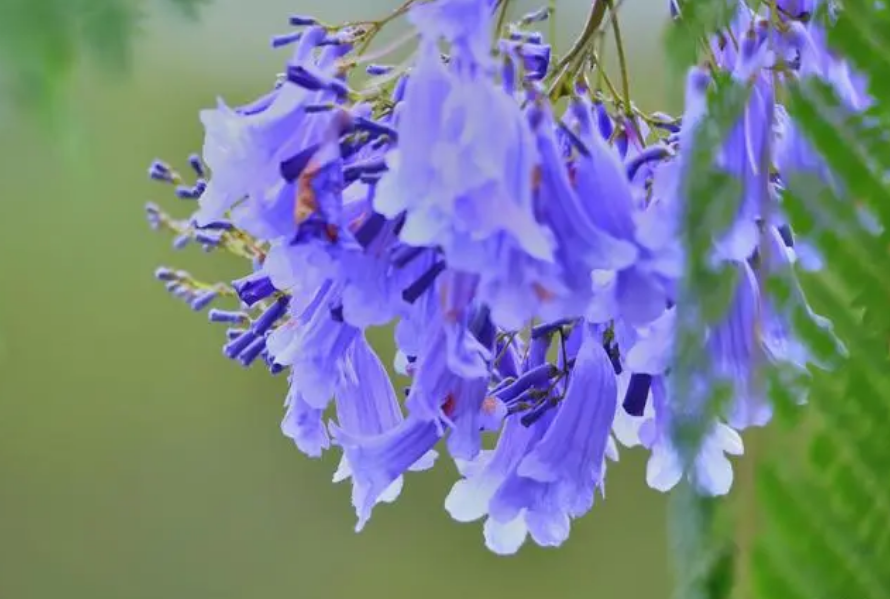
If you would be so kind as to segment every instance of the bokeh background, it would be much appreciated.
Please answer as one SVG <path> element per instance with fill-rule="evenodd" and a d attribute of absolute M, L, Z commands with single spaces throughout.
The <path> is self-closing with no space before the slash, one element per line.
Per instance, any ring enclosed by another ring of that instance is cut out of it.
<path fill-rule="evenodd" d="M 236 260 L 191 249 L 174 254 L 166 236 L 150 232 L 143 219 L 143 202 L 154 199 L 176 211 L 178 199 L 144 177 L 150 160 L 159 155 L 184 168 L 184 156 L 202 146 L 197 110 L 214 105 L 217 94 L 237 105 L 266 91 L 288 52 L 269 50 L 268 36 L 285 31 L 288 13 L 313 13 L 330 22 L 382 14 L 396 6 L 394 0 L 212 0 L 193 23 L 148 2 L 129 70 L 111 76 L 88 61 L 76 66 L 62 120 L 47 129 L 9 102 L 0 113 L 0 599 L 250 599 L 510 597 L 657 599 L 668 596 L 669 562 L 665 531 L 665 498 L 645 487 L 643 454 L 628 450 L 609 472 L 607 499 L 574 525 L 570 541 L 558 552 L 527 545 L 516 558 L 497 558 L 483 547 L 480 523 L 460 525 L 450 521 L 442 502 L 456 474 L 446 459 L 432 472 L 409 475 L 400 501 L 379 507 L 366 531 L 356 536 L 348 486 L 330 484 L 337 455 L 314 461 L 302 456 L 278 430 L 286 381 L 259 368 L 244 370 L 221 356 L 222 331 L 168 296 L 151 275 L 158 263 L 172 264 L 212 278 L 233 278 L 245 269 Z M 626 0 L 622 9 L 635 100 L 646 108 L 675 104 L 666 95 L 660 48 L 666 0 Z M 565 50 L 589 7 L 585 0 L 559 0 L 558 46 Z M 46 36 L 38 17 L 17 30 L 18 36 Z M 535 7 L 533 2 L 517 2 L 514 14 Z"/>

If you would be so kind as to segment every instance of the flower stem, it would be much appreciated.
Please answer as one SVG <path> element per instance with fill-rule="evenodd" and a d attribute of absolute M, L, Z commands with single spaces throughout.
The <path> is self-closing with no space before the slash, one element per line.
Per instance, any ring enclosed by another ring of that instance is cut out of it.
<path fill-rule="evenodd" d="M 621 78 L 624 107 L 624 111 L 627 116 L 632 116 L 632 110 L 629 81 L 626 57 L 624 48 L 620 26 L 615 4 L 615 0 L 605 0 L 608 2 L 611 15 L 610 20 L 618 56 Z"/>
<path fill-rule="evenodd" d="M 558 98 L 567 77 L 571 76 L 580 64 L 590 42 L 594 37 L 601 25 L 605 14 L 607 0 L 594 0 L 584 28 L 569 50 L 556 66 L 553 71 L 555 78 L 547 91 L 551 99 Z"/>

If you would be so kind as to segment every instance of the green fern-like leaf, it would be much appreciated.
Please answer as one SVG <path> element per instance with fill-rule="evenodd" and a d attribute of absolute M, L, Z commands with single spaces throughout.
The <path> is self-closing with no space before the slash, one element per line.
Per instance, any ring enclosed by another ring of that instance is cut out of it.
<path fill-rule="evenodd" d="M 812 430 L 802 452 L 787 451 L 761 468 L 759 477 L 760 539 L 752 558 L 756 595 L 762 599 L 819 598 L 890 599 L 890 487 L 886 473 L 890 458 L 890 361 L 887 356 L 890 334 L 890 190 L 890 136 L 890 13 L 878 3 L 848 0 L 829 33 L 830 45 L 869 79 L 873 106 L 859 115 L 843 105 L 828 85 L 808 80 L 791 90 L 788 111 L 837 178 L 836 186 L 799 180 L 791 181 L 784 203 L 796 229 L 815 242 L 826 259 L 828 271 L 806 284 L 810 301 L 829 318 L 849 351 L 845 360 L 832 372 L 817 374 L 809 395 L 808 420 Z M 797 329 L 814 348 L 824 343 L 823 332 L 802 318 Z M 873 236 L 860 228 L 864 208 L 884 227 L 882 232 Z"/>

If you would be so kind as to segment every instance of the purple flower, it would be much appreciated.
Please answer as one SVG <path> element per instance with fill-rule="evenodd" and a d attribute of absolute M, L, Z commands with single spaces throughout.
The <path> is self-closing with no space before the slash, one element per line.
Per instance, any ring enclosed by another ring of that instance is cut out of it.
<path fill-rule="evenodd" d="M 647 484 L 653 489 L 664 492 L 674 487 L 684 476 L 683 464 L 670 439 L 670 407 L 663 377 L 653 377 L 652 392 L 654 408 L 654 417 L 643 422 L 639 430 L 639 437 L 643 446 L 651 451 L 646 473 Z M 704 438 L 690 470 L 685 474 L 701 493 L 712 496 L 727 494 L 733 481 L 732 465 L 725 455 L 742 455 L 743 443 L 737 432 L 723 423 L 714 422 Z"/>
<path fill-rule="evenodd" d="M 446 508 L 458 521 L 470 521 L 489 515 L 485 525 L 486 546 L 497 553 L 508 554 L 516 551 L 529 534 L 539 546 L 558 546 L 568 537 L 571 518 L 585 514 L 592 506 L 595 489 L 603 484 L 606 455 L 610 444 L 610 432 L 617 404 L 615 377 L 611 363 L 597 336 L 587 333 L 578 353 L 566 394 L 557 408 L 527 428 L 514 419 L 508 420 L 496 450 L 485 454 L 475 463 L 462 465 L 464 480 L 456 484 L 446 501 Z"/>
<path fill-rule="evenodd" d="M 305 401 L 300 391 L 300 386 L 294 383 L 292 374 L 289 381 L 290 387 L 285 403 L 286 412 L 281 424 L 281 429 L 284 435 L 292 439 L 299 450 L 308 456 L 313 458 L 320 457 L 324 450 L 330 448 L 330 441 L 327 430 L 322 420 L 324 410 L 313 407 Z"/>
<path fill-rule="evenodd" d="M 452 430 L 447 443 L 454 458 L 471 459 L 481 450 L 481 423 L 488 382 L 482 356 L 477 353 L 474 358 L 480 361 L 475 365 L 463 363 L 457 365 L 468 367 L 463 376 L 454 372 L 449 364 L 449 355 L 457 355 L 463 349 L 448 351 L 448 343 L 457 344 L 472 343 L 463 331 L 450 333 L 441 325 L 439 330 L 428 337 L 428 343 L 418 359 L 406 405 L 412 417 L 432 423 L 444 434 L 446 425 Z"/>
<path fill-rule="evenodd" d="M 201 208 L 193 217 L 200 225 L 217 220 L 242 197 L 262 195 L 278 179 L 278 164 L 292 153 L 301 143 L 302 124 L 307 118 L 302 108 L 326 92 L 314 92 L 287 82 L 272 93 L 268 101 L 249 109 L 231 109 L 220 100 L 216 109 L 202 111 L 201 120 L 205 129 L 205 140 L 202 158 L 213 174 L 200 200 Z M 293 62 L 299 64 L 311 60 L 311 52 L 324 38 L 324 28 L 312 27 L 305 31 L 295 51 Z M 341 49 L 331 47 L 326 50 L 328 65 Z"/>
<path fill-rule="evenodd" d="M 410 416 L 395 427 L 382 434 L 369 437 L 364 437 L 348 433 L 332 423 L 329 428 L 335 440 L 343 449 L 350 468 L 353 485 L 353 502 L 358 518 L 356 531 L 360 531 L 370 517 L 373 507 L 387 493 L 402 474 L 427 456 L 441 437 L 441 431 L 435 422 Z"/>
<path fill-rule="evenodd" d="M 291 386 L 297 387 L 303 400 L 314 408 L 322 410 L 327 406 L 335 390 L 338 370 L 347 350 L 359 334 L 358 329 L 332 318 L 331 309 L 337 307 L 339 299 L 337 289 L 331 285 L 320 289 L 309 305 L 292 312 L 289 318 L 269 336 L 267 343 L 269 354 L 274 362 L 283 366 L 290 366 L 292 371 Z"/>
<path fill-rule="evenodd" d="M 396 429 L 404 420 L 400 406 L 386 371 L 376 354 L 361 334 L 347 351 L 344 358 L 336 393 L 337 427 L 342 433 L 358 439 L 378 437 Z M 350 461 L 351 452 L 346 451 L 334 476 L 334 483 L 353 477 L 353 504 L 358 510 L 371 495 L 379 493 L 377 501 L 392 502 L 398 497 L 402 486 L 402 476 L 396 477 L 384 491 L 361 487 L 368 480 L 361 476 L 353 476 L 354 468 Z M 426 470 L 432 466 L 437 456 L 436 451 L 430 450 L 409 467 L 410 470 Z"/>

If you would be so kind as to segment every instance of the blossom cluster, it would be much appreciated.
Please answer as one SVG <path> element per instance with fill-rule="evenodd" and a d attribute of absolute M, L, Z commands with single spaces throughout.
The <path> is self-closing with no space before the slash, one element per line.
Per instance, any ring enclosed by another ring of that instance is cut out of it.
<path fill-rule="evenodd" d="M 328 26 L 309 16 L 291 17 L 295 32 L 273 39 L 273 46 L 295 46 L 273 89 L 251 104 L 233 108 L 223 103 L 200 114 L 206 133 L 202 156 L 192 156 L 193 184 L 160 160 L 151 165 L 150 177 L 175 185 L 177 196 L 198 205 L 184 221 L 149 204 L 149 223 L 176 232 L 175 245 L 228 250 L 251 261 L 251 272 L 230 284 L 204 284 L 185 272 L 163 267 L 155 273 L 169 291 L 216 322 L 228 324 L 224 354 L 246 366 L 259 362 L 289 379 L 282 430 L 309 457 L 337 448 L 343 453 L 334 481 L 350 480 L 359 531 L 378 503 L 396 500 L 406 472 L 428 469 L 445 450 L 461 472 L 444 505 L 457 522 L 484 520 L 484 543 L 497 554 L 515 553 L 528 537 L 541 546 L 558 546 L 568 538 L 571 520 L 586 513 L 603 490 L 608 462 L 618 460 L 618 445 L 644 447 L 650 454 L 646 474 L 648 486 L 667 492 L 685 476 L 702 494 L 727 494 L 734 478 L 729 456 L 744 452 L 739 430 L 767 423 L 771 405 L 750 374 L 763 361 L 805 371 L 812 357 L 794 335 L 787 304 L 780 306 L 761 288 L 761 271 L 794 277 L 794 262 L 819 267 L 816 253 L 794 237 L 781 209 L 784 177 L 800 172 L 832 177 L 777 100 L 777 87 L 790 79 L 817 77 L 832 85 L 853 110 L 868 105 L 864 82 L 828 50 L 813 0 L 783 0 L 757 13 L 740 1 L 732 24 L 709 40 L 706 63 L 689 71 L 683 115 L 646 114 L 614 90 L 596 89 L 587 78 L 592 50 L 556 61 L 538 25 L 551 14 L 545 8 L 497 27 L 501 3 L 488 0 L 433 0 L 404 5 L 416 48 L 408 64 L 386 65 L 364 51 L 383 22 Z M 683 243 L 684 173 L 693 149 L 696 126 L 708 113 L 708 89 L 719 72 L 750 88 L 747 105 L 714 157 L 716 168 L 737 180 L 740 197 L 728 230 L 714 232 L 711 261 L 738 272 L 732 299 L 723 319 L 703 330 L 702 342 L 717 374 L 733 393 L 719 417 L 706 416 L 706 434 L 691 468 L 685 469 L 670 434 L 672 356 L 677 329 L 677 301 L 687 264 Z M 402 398 L 366 333 L 386 324 L 398 348 L 391 368 L 409 381 Z M 825 326 L 793 283 L 793 303 Z"/>

